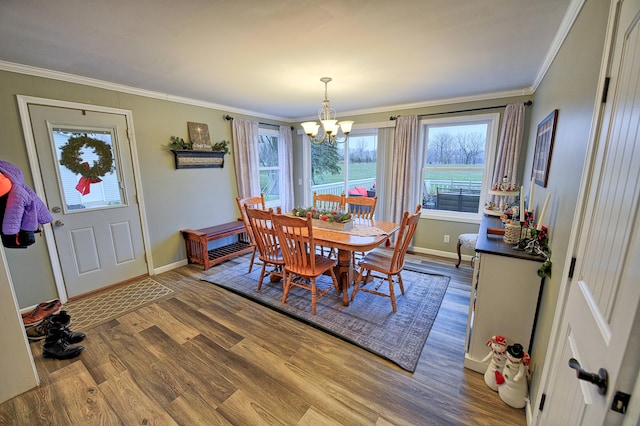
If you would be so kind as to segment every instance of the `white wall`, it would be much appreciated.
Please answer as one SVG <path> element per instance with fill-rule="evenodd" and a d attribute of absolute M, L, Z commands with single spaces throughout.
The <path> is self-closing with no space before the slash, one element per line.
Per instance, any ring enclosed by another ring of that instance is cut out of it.
<path fill-rule="evenodd" d="M 3 246 L 0 250 L 0 322 L 2 326 L 0 330 L 0 361 L 0 404 L 38 385 L 39 380 L 22 321 L 6 260 Z"/>

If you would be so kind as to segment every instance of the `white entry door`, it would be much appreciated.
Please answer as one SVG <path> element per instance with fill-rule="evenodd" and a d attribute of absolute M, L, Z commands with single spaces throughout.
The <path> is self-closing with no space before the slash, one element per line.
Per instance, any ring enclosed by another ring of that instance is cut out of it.
<path fill-rule="evenodd" d="M 72 297 L 92 292 L 107 286 L 147 274 L 148 270 L 145 254 L 140 215 L 137 202 L 126 116 L 121 114 L 29 104 L 28 108 L 46 200 L 54 219 L 52 224 L 56 247 L 67 296 Z"/>
<path fill-rule="evenodd" d="M 569 293 L 563 318 L 558 329 L 558 336 L 548 381 L 545 387 L 546 401 L 538 423 L 542 425 L 587 425 L 620 424 L 627 418 L 611 409 L 614 404 L 616 392 L 620 390 L 630 394 L 637 376 L 637 364 L 640 360 L 640 350 L 630 335 L 638 332 L 638 324 L 634 322 L 640 306 L 640 240 L 639 236 L 640 146 L 640 0 L 624 0 L 621 5 L 610 67 L 611 84 L 591 164 L 587 166 L 591 178 L 585 193 L 583 214 L 579 222 L 575 251 L 576 262 L 573 277 L 568 283 Z M 608 386 L 606 391 L 586 380 L 579 380 L 576 371 L 568 366 L 571 361 L 576 368 L 580 365 L 584 373 L 600 373 L 601 368 L 608 372 Z"/>

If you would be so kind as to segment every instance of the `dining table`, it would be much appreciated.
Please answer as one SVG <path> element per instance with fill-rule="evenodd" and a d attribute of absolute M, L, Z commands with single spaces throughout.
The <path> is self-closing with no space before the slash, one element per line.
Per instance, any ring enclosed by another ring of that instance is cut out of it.
<path fill-rule="evenodd" d="M 334 271 L 340 285 L 343 298 L 343 306 L 349 306 L 348 286 L 354 281 L 355 265 L 352 264 L 352 253 L 369 251 L 383 244 L 394 233 L 400 228 L 398 223 L 383 221 L 373 219 L 355 218 L 351 230 L 343 231 L 325 228 L 317 225 L 313 225 L 313 236 L 315 244 L 337 249 L 337 262 Z"/>

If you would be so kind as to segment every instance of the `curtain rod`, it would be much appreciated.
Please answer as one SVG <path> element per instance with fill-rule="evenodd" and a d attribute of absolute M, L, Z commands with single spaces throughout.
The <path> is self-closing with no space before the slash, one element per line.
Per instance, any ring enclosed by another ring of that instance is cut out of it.
<path fill-rule="evenodd" d="M 279 125 L 270 123 L 259 122 L 259 125 L 263 125 L 270 126 L 279 127 Z M 231 121 L 235 118 L 227 114 L 223 116 L 224 119 L 228 121 Z M 294 130 L 294 126 L 290 126 L 291 130 Z"/>
<path fill-rule="evenodd" d="M 452 111 L 440 112 L 436 113 L 424 114 L 418 116 L 419 118 L 424 117 L 440 115 L 448 114 L 452 114 L 468 112 L 480 111 L 485 110 L 501 108 L 504 108 L 508 105 L 499 105 L 497 106 L 484 107 L 462 110 Z M 531 100 L 524 102 L 524 106 L 530 106 L 533 102 Z M 388 119 L 392 120 L 396 120 L 399 116 L 392 116 Z"/>

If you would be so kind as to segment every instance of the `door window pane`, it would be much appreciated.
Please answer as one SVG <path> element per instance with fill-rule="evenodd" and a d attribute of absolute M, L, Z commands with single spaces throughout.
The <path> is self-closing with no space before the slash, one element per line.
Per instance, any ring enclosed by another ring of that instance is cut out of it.
<path fill-rule="evenodd" d="M 374 196 L 375 188 L 377 156 L 377 129 L 353 131 L 345 143 L 332 145 L 327 143 L 319 145 L 311 144 L 311 174 L 312 180 L 311 193 L 315 192 L 324 194 L 329 193 L 337 195 L 344 193 L 348 196 Z"/>
<path fill-rule="evenodd" d="M 115 137 L 112 130 L 97 130 L 55 127 L 51 131 L 55 154 L 58 165 L 59 185 L 66 212 L 82 209 L 93 209 L 119 206 L 123 204 L 123 198 L 118 179 L 118 173 L 116 166 L 114 144 Z M 111 160 L 109 165 L 109 155 Z"/>
<path fill-rule="evenodd" d="M 339 195 L 344 192 L 344 172 L 345 168 L 344 163 L 344 144 L 334 145 L 326 143 L 318 145 L 311 144 L 311 180 L 312 178 L 311 192 L 316 192 L 320 194 L 332 194 Z"/>
<path fill-rule="evenodd" d="M 280 185 L 279 148 L 279 132 L 265 129 L 260 129 L 258 150 L 259 152 L 259 169 L 261 193 L 265 195 L 265 203 L 271 207 L 276 206 L 280 204 Z"/>
<path fill-rule="evenodd" d="M 354 197 L 363 196 L 372 197 L 376 195 L 376 175 L 377 153 L 377 136 L 376 132 L 371 132 L 367 134 L 360 134 L 352 135 L 348 141 L 348 179 L 346 183 L 348 197 Z"/>

